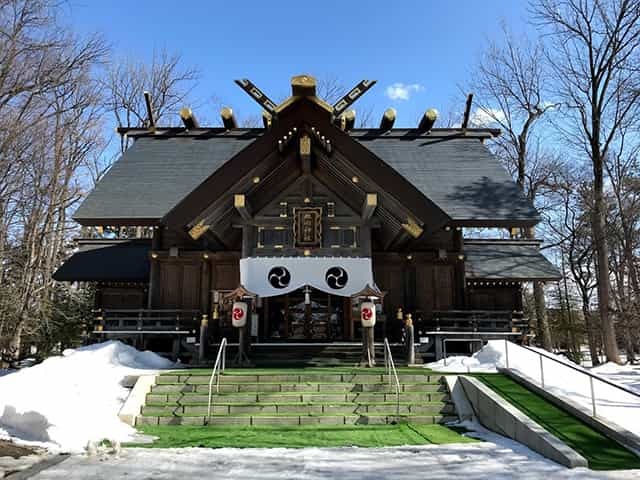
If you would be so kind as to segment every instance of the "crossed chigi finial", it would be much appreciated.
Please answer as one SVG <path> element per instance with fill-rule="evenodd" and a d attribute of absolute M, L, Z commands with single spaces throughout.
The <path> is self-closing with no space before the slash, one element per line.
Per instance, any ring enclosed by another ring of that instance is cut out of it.
<path fill-rule="evenodd" d="M 376 84 L 376 80 L 362 80 L 332 106 L 334 119 L 338 117 L 352 104 L 372 87 Z M 275 118 L 277 113 L 277 105 L 253 83 L 247 79 L 239 79 L 234 82 L 239 86 L 271 116 L 271 118 Z M 309 87 L 310 96 L 315 96 L 315 78 L 308 76 L 299 76 L 293 78 L 292 85 L 294 85 L 294 80 L 302 78 L 307 79 Z"/>

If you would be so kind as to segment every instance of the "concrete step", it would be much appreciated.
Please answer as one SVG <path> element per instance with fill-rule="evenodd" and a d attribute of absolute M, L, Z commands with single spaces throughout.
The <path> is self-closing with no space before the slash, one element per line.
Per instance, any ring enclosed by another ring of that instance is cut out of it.
<path fill-rule="evenodd" d="M 241 415 L 220 415 L 212 416 L 207 423 L 207 416 L 139 416 L 136 420 L 136 425 L 244 425 L 277 425 L 286 426 L 320 424 L 342 425 L 347 424 L 382 424 L 405 423 L 427 424 L 446 423 L 456 420 L 458 417 L 443 415 L 376 415 L 370 414 L 368 415 L 268 415 L 263 416 Z"/>
<path fill-rule="evenodd" d="M 398 413 L 402 415 L 416 414 L 421 415 L 431 415 L 454 414 L 455 410 L 452 404 L 441 403 L 412 405 L 402 404 L 398 406 L 394 403 L 389 402 L 384 404 L 357 404 L 353 403 L 335 404 L 228 404 L 213 404 L 211 415 L 289 415 L 293 414 L 300 415 L 356 415 L 377 414 L 394 415 Z M 161 416 L 171 415 L 180 416 L 194 416 L 208 414 L 208 405 L 186 406 L 156 406 L 150 405 L 142 408 L 142 415 Z"/>
<path fill-rule="evenodd" d="M 293 392 L 386 392 L 391 390 L 388 383 L 359 383 L 343 382 L 341 383 L 250 383 L 220 384 L 219 389 L 220 393 L 242 393 Z M 184 393 L 188 392 L 209 393 L 209 384 L 187 384 L 177 383 L 175 384 L 160 384 L 152 387 L 152 393 Z M 440 383 L 404 383 L 400 386 L 402 392 L 431 392 L 446 391 L 446 387 Z"/>
<path fill-rule="evenodd" d="M 220 375 L 220 384 L 269 383 L 338 383 L 342 382 L 363 384 L 382 383 L 393 381 L 389 376 L 380 374 L 288 374 L 266 375 L 234 375 Z M 186 373 L 177 375 L 162 374 L 158 376 L 156 381 L 157 385 L 172 384 L 210 384 L 210 374 L 192 374 Z M 440 377 L 427 374 L 398 374 L 399 383 L 437 383 Z"/>
<path fill-rule="evenodd" d="M 249 403 L 253 402 L 284 403 L 308 402 L 315 403 L 349 402 L 370 403 L 381 403 L 389 401 L 396 401 L 396 394 L 388 392 L 368 393 L 297 393 L 244 393 L 216 395 L 212 396 L 214 403 Z M 208 403 L 208 393 L 151 393 L 147 395 L 146 402 L 155 404 L 162 403 L 181 405 Z M 400 401 L 417 403 L 426 402 L 446 402 L 450 400 L 449 394 L 443 390 L 438 392 L 420 392 L 400 393 Z"/>

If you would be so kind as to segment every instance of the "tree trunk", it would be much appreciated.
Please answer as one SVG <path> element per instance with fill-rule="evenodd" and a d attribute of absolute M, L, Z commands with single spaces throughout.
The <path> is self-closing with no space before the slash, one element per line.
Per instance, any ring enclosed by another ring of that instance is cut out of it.
<path fill-rule="evenodd" d="M 541 345 L 545 350 L 552 351 L 552 340 L 547 315 L 544 291 L 542 282 L 534 282 L 533 288 L 534 290 L 534 295 L 536 315 L 538 333 L 540 336 Z"/>
<path fill-rule="evenodd" d="M 541 345 L 545 350 L 552 351 L 552 342 L 546 309 L 546 305 L 544 293 L 544 284 L 538 281 L 534 281 L 533 286 L 535 310 L 537 325 L 537 334 L 540 339 Z M 525 236 L 529 239 L 535 239 L 535 228 L 532 227 L 525 230 Z"/>
<path fill-rule="evenodd" d="M 603 181 L 602 158 L 599 162 L 594 157 L 594 203 L 593 226 L 594 242 L 597 258 L 597 272 L 598 283 L 597 287 L 598 293 L 598 302 L 605 354 L 608 361 L 620 363 L 620 359 L 617 344 L 614 324 L 609 312 L 610 292 L 608 248 L 606 236 L 606 225 L 605 212 L 606 206 L 603 193 Z"/>
<path fill-rule="evenodd" d="M 592 366 L 596 366 L 600 364 L 598 348 L 598 343 L 595 334 L 596 329 L 593 323 L 593 319 L 591 315 L 589 303 L 589 298 L 583 295 L 582 300 L 582 308 L 586 330 L 589 348 L 592 364 Z"/>

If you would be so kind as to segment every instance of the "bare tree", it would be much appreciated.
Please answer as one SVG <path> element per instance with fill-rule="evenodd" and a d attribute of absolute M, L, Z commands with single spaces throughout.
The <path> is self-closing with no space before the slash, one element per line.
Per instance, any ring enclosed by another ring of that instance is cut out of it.
<path fill-rule="evenodd" d="M 544 189 L 553 167 L 534 136 L 534 131 L 542 117 L 557 106 L 545 100 L 545 92 L 543 88 L 544 66 L 544 48 L 540 42 L 532 43 L 525 37 L 517 41 L 503 25 L 503 37 L 500 43 L 491 42 L 481 57 L 471 77 L 469 88 L 474 91 L 478 112 L 475 120 L 498 125 L 503 131 L 503 135 L 495 140 L 495 150 L 516 178 L 517 183 L 529 199 L 534 203 L 541 189 Z M 549 351 L 552 347 L 551 336 L 545 306 L 544 288 L 542 282 L 534 282 L 535 309 L 537 321 L 537 332 L 543 347 Z M 535 238 L 534 228 L 523 231 L 526 237 Z"/>
<path fill-rule="evenodd" d="M 537 0 L 533 6 L 537 21 L 550 32 L 552 45 L 549 61 L 555 74 L 556 93 L 570 112 L 565 132 L 572 141 L 583 148 L 589 159 L 593 170 L 593 229 L 598 270 L 598 301 L 606 356 L 609 361 L 620 362 L 613 319 L 610 314 L 609 254 L 606 233 L 606 206 L 604 194 L 604 162 L 620 128 L 637 113 L 640 94 L 638 63 L 640 59 L 640 0 Z"/>
<path fill-rule="evenodd" d="M 144 95 L 145 90 L 151 94 L 152 108 L 156 123 L 171 124 L 178 121 L 178 112 L 186 103 L 200 75 L 196 68 L 183 66 L 181 56 L 163 50 L 154 53 L 150 63 L 138 60 L 112 60 L 105 79 L 103 81 L 107 96 L 106 109 L 114 115 L 118 127 L 147 127 L 149 120 Z M 126 139 L 122 137 L 121 151 L 125 151 L 128 146 Z"/>
<path fill-rule="evenodd" d="M 20 342 L 24 334 L 37 332 L 50 298 L 51 274 L 60 260 L 60 253 L 70 227 L 67 218 L 68 209 L 80 198 L 77 173 L 88 151 L 92 150 L 101 137 L 100 91 L 95 81 L 95 71 L 106 55 L 107 47 L 99 37 L 80 38 L 70 34 L 57 20 L 57 2 L 43 0 L 0 0 L 0 284 L 0 350 L 12 356 L 20 353 Z"/>

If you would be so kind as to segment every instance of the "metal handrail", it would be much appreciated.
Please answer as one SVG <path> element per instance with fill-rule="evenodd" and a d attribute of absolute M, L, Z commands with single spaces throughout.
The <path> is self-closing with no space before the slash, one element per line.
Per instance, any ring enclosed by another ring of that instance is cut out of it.
<path fill-rule="evenodd" d="M 400 390 L 400 385 L 398 376 L 388 340 L 385 336 L 384 341 L 384 352 L 385 370 L 387 374 L 389 381 L 389 387 L 392 388 L 392 378 L 391 374 L 393 373 L 393 378 L 395 381 L 396 403 L 396 415 L 399 416 Z"/>
<path fill-rule="evenodd" d="M 219 393 L 219 383 L 220 373 L 224 372 L 226 364 L 226 352 L 227 340 L 225 336 L 222 340 L 220 344 L 209 383 L 207 414 L 207 424 L 209 423 L 211 415 L 213 386 L 214 378 L 216 381 L 216 393 Z"/>
<path fill-rule="evenodd" d="M 583 374 L 589 377 L 591 396 L 592 412 L 594 418 L 596 415 L 596 404 L 593 381 L 594 378 L 599 381 L 605 384 L 623 391 L 636 397 L 640 398 L 640 393 L 624 386 L 615 383 L 601 376 L 597 375 L 578 367 L 557 359 L 552 356 L 547 354 L 523 345 L 517 345 L 520 347 L 538 355 L 540 359 L 540 375 L 542 388 L 545 388 L 544 376 L 543 357 Z M 505 364 L 507 369 L 509 369 L 508 342 L 505 338 Z"/>

